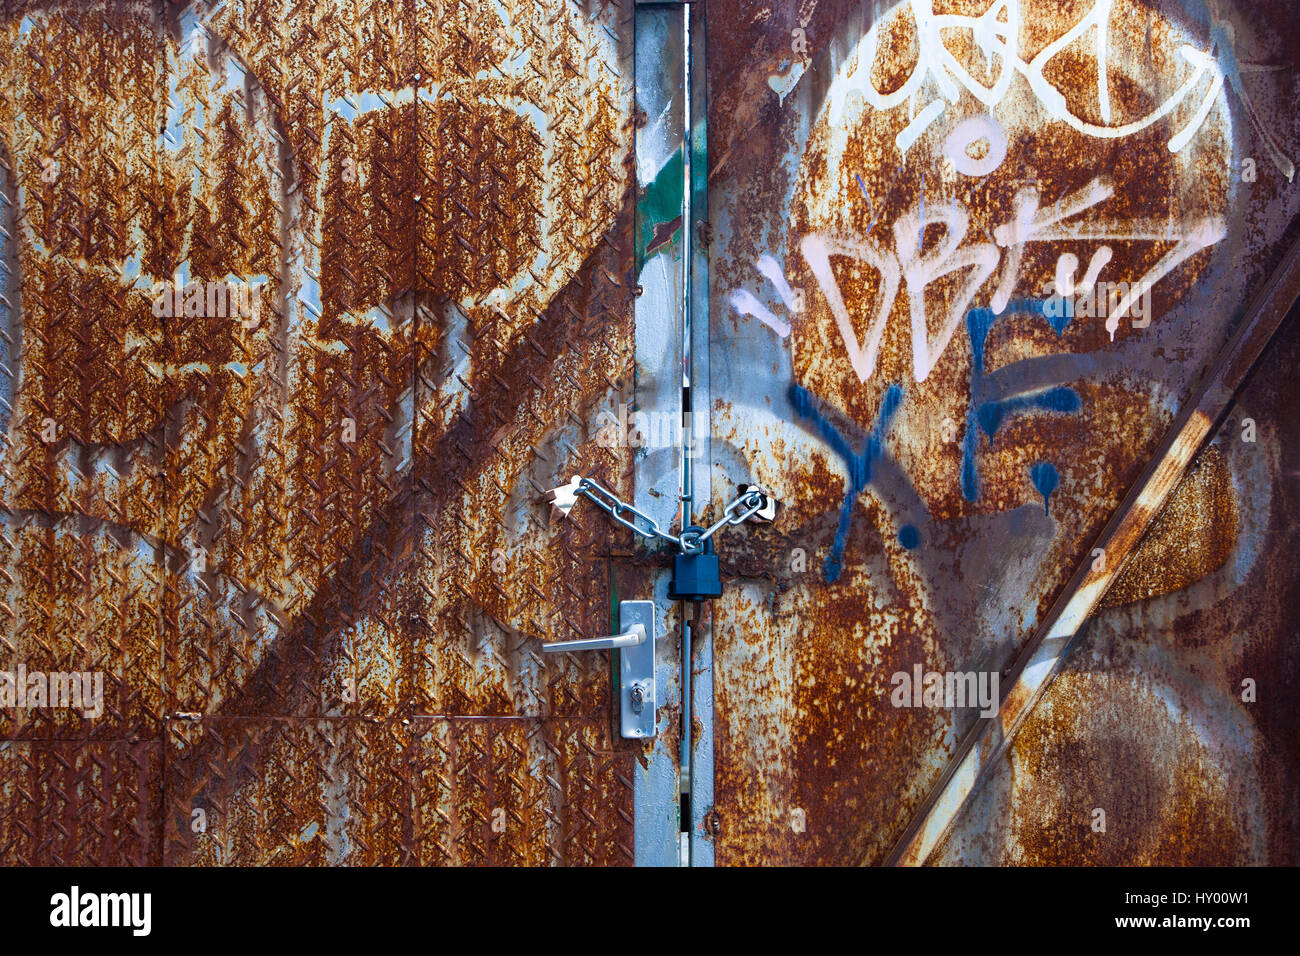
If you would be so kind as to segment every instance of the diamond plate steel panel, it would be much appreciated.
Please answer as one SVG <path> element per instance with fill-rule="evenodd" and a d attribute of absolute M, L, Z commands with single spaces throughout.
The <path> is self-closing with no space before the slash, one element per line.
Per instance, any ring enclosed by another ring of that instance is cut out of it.
<path fill-rule="evenodd" d="M 410 798 L 407 727 L 400 721 L 211 719 L 199 722 L 169 721 L 167 741 L 165 862 L 169 865 L 399 865 L 410 862 Z"/>
<path fill-rule="evenodd" d="M 549 528 L 534 499 L 559 473 L 588 468 L 614 485 L 627 465 L 622 453 L 594 447 L 589 410 L 630 366 L 630 22 L 625 8 L 517 3 L 486 12 L 467 2 L 141 3 L 4 3 L 0 117 L 4 456 L 0 473 L 0 649 L 32 671 L 103 670 L 103 716 L 39 707 L 0 710 L 0 737 L 70 737 L 69 766 L 98 759 L 89 737 L 135 735 L 167 750 L 166 863 L 405 863 L 414 860 L 409 714 L 583 713 L 583 730 L 484 738 L 486 771 L 512 821 L 560 819 L 552 837 L 501 841 L 488 855 L 503 862 L 623 860 L 632 806 L 608 738 L 610 692 L 604 659 L 541 658 L 535 638 L 608 628 L 606 528 L 598 518 Z M 6 790 L 6 824 L 31 833 L 31 786 Z M 554 768 L 559 792 L 528 787 L 529 746 Z M 117 843 L 58 850 L 59 860 L 117 861 Z M 3 859 L 26 860 L 27 845 L 12 841 Z M 212 825 L 194 830 L 196 808 Z"/>
<path fill-rule="evenodd" d="M 160 146 L 156 134 L 163 87 L 161 30 L 155 5 L 132 2 L 6 6 L 0 102 L 0 154 L 3 158 L 5 229 L 0 238 L 4 303 L 3 455 L 0 459 L 0 569 L 7 595 L 0 612 L 0 641 L 5 667 L 45 673 L 99 672 L 103 683 L 103 714 L 88 722 L 67 709 L 6 708 L 0 712 L 0 736 L 13 737 L 157 735 L 164 703 L 161 548 L 164 491 L 160 480 L 165 351 L 162 323 L 151 307 L 149 276 L 160 274 L 165 257 Z"/>
<path fill-rule="evenodd" d="M 8 865 L 41 866 L 130 866 L 159 865 L 161 856 L 162 756 L 158 741 L 81 743 L 62 741 L 0 741 L 0 859 Z"/>
<path fill-rule="evenodd" d="M 169 723 L 166 789 L 166 863 L 173 865 L 605 865 L 632 863 L 632 753 L 613 751 L 606 723 L 580 720 L 420 719 L 413 721 L 211 720 Z"/>
<path fill-rule="evenodd" d="M 629 865 L 633 862 L 632 803 L 632 753 L 611 751 L 607 725 L 575 719 L 447 720 L 421 719 L 415 722 L 414 770 L 416 827 L 420 865 Z"/>
<path fill-rule="evenodd" d="M 609 627 L 608 570 L 600 555 L 609 531 L 599 514 L 548 526 L 531 504 L 542 491 L 582 472 L 622 488 L 628 463 L 626 449 L 603 449 L 594 443 L 594 405 L 631 370 L 630 17 L 630 6 L 603 5 L 584 14 L 575 6 L 526 2 L 491 11 L 473 3 L 420 3 L 417 121 L 422 196 L 417 213 L 418 363 L 415 403 L 416 604 L 412 611 L 413 685 L 418 711 L 439 714 L 595 714 L 609 708 L 608 666 L 601 655 L 541 656 L 537 640 L 590 636 Z"/>
<path fill-rule="evenodd" d="M 224 233 L 198 230 L 214 276 L 266 277 L 261 320 L 222 324 L 238 343 L 195 330 L 210 383 L 195 420 L 179 426 L 168 446 L 176 459 L 167 475 L 205 483 L 204 488 L 177 488 L 176 501 L 212 503 L 177 512 L 175 535 L 203 547 L 220 593 L 177 605 L 176 708 L 235 714 L 317 715 L 327 706 L 319 655 L 332 655 L 342 632 L 366 626 L 372 581 L 391 576 L 408 520 L 401 472 L 410 465 L 409 408 L 414 372 L 410 294 L 413 270 L 414 119 L 410 105 L 411 22 L 403 4 L 231 3 L 183 24 L 174 107 L 185 148 L 208 149 L 223 137 L 250 150 L 258 162 L 241 163 L 239 149 L 226 149 L 199 164 L 211 179 L 195 183 L 189 202 L 198 210 L 228 204 Z M 393 692 L 382 708 L 395 713 L 400 692 Z M 233 365 L 226 344 L 240 346 Z"/>
<path fill-rule="evenodd" d="M 161 622 L 153 598 L 160 590 L 155 548 L 147 539 L 120 527 L 83 518 L 53 518 L 19 508 L 0 519 L 0 575 L 4 580 L 0 609 L 6 626 L 0 640 L 7 686 L 0 712 L 0 739 L 114 737 L 132 733 L 146 737 L 156 733 L 161 721 Z M 19 666 L 44 689 L 45 700 L 27 694 L 27 707 L 17 700 Z M 73 686 L 65 686 L 69 678 L 79 685 L 81 705 L 74 706 Z"/>

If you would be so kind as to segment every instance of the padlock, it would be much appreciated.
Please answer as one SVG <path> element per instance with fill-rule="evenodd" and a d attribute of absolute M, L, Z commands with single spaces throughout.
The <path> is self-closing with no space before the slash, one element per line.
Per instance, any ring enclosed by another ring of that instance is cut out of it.
<path fill-rule="evenodd" d="M 669 600 L 701 601 L 718 597 L 722 594 L 719 559 L 715 552 L 712 540 L 708 539 L 704 541 L 702 552 L 694 554 L 680 553 L 674 556 L 672 577 L 669 587 Z M 693 525 L 683 532 L 684 537 L 690 533 L 701 534 L 704 529 Z"/>

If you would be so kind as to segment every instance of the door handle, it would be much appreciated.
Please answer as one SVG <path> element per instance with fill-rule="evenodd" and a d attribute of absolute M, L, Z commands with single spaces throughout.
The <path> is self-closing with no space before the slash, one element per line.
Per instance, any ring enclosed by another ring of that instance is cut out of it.
<path fill-rule="evenodd" d="M 574 651 L 629 648 L 642 644 L 646 638 L 645 626 L 638 622 L 632 624 L 627 631 L 617 635 L 557 642 L 549 642 L 542 645 L 543 652 L 558 653 Z"/>
<path fill-rule="evenodd" d="M 558 642 L 543 643 L 542 650 L 547 653 L 612 649 L 619 651 L 618 671 L 621 736 L 625 738 L 646 738 L 655 736 L 657 699 L 656 636 L 655 605 L 653 601 L 621 601 L 619 607 L 620 634 Z"/>

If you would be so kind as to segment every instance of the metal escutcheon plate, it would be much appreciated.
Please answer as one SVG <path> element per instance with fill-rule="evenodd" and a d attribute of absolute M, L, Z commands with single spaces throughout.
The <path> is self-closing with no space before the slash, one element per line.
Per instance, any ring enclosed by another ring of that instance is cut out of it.
<path fill-rule="evenodd" d="M 656 729 L 657 692 L 655 606 L 652 600 L 621 601 L 618 631 L 625 632 L 638 623 L 644 627 L 647 639 L 640 644 L 619 649 L 620 701 L 621 736 L 625 738 L 641 739 L 653 737 Z"/>

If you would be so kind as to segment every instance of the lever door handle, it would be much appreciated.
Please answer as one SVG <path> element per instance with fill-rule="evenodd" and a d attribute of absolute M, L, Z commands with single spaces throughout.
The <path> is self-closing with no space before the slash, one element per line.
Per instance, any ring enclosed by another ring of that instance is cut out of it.
<path fill-rule="evenodd" d="M 616 635 L 546 643 L 542 644 L 542 651 L 550 653 L 558 653 L 575 651 L 613 649 L 633 647 L 643 644 L 646 639 L 646 630 L 642 623 L 637 622 L 630 625 L 626 631 Z"/>
<path fill-rule="evenodd" d="M 621 628 L 621 633 L 609 636 L 543 643 L 542 650 L 549 653 L 611 649 L 619 651 L 615 663 L 617 678 L 615 690 L 619 705 L 619 720 L 622 737 L 636 739 L 654 738 L 656 731 L 657 686 L 656 641 L 659 635 L 654 601 L 620 601 L 619 619 L 615 626 Z"/>

